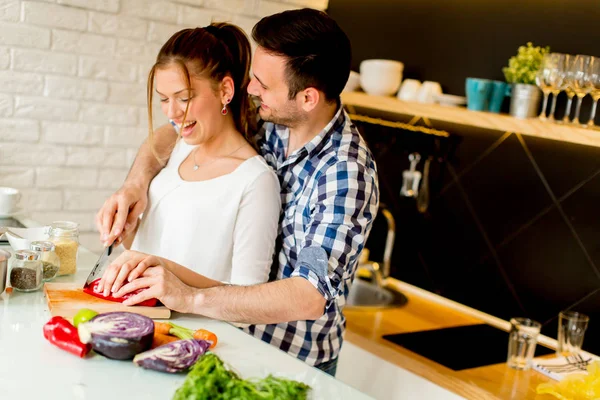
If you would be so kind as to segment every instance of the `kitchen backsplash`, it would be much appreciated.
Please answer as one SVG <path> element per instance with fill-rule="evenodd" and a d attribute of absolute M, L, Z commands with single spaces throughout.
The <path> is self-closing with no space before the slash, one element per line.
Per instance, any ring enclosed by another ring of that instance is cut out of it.
<path fill-rule="evenodd" d="M 357 124 L 374 153 L 378 164 L 382 201 L 392 212 L 396 221 L 396 238 L 392 258 L 392 276 L 505 319 L 517 316 L 530 317 L 544 323 L 543 333 L 556 338 L 557 316 L 560 310 L 569 309 L 589 314 L 592 318 L 583 348 L 600 354 L 600 342 L 592 340 L 600 331 L 600 199 L 600 149 L 520 135 L 455 126 L 450 139 L 362 123 Z M 401 196 L 402 171 L 408 169 L 410 152 L 419 152 L 422 157 L 417 169 L 423 173 L 424 158 L 433 155 L 429 176 L 430 200 L 426 213 L 418 212 L 414 199 Z M 386 227 L 383 218 L 378 218 L 367 244 L 373 260 L 381 260 Z"/>
<path fill-rule="evenodd" d="M 94 230 L 94 215 L 104 201 L 122 182 L 141 142 L 147 135 L 145 88 L 147 73 L 161 46 L 173 33 L 185 27 L 205 26 L 213 20 L 230 21 L 239 25 L 248 33 L 261 16 L 305 6 L 323 9 L 327 8 L 328 0 L 168 0 L 38 0 L 26 1 L 0 1 L 0 185 L 20 188 L 24 195 L 21 205 L 42 223 L 65 219 L 79 222 L 83 231 L 82 242 L 94 250 L 100 250 L 98 237 Z M 160 112 L 155 112 L 159 122 L 164 122 Z"/>

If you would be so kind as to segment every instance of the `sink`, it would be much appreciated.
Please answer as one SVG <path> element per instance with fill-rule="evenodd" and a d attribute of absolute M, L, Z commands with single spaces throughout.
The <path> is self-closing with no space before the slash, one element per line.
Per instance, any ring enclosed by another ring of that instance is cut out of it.
<path fill-rule="evenodd" d="M 374 283 L 372 283 L 357 276 L 351 287 L 346 304 L 346 308 L 351 309 L 367 309 L 400 307 L 407 303 L 408 300 L 405 295 L 399 292 L 390 285 L 384 285 L 380 288 Z"/>

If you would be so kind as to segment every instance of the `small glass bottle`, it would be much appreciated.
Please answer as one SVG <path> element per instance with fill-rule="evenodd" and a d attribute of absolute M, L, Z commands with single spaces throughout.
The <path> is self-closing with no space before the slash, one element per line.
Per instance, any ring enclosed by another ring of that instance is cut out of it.
<path fill-rule="evenodd" d="M 49 240 L 55 244 L 55 251 L 60 260 L 60 263 L 58 275 L 71 275 L 76 273 L 76 269 L 79 243 L 79 233 L 78 224 L 74 222 L 64 221 L 55 221 L 50 225 L 49 234 Z"/>
<path fill-rule="evenodd" d="M 30 250 L 38 252 L 40 255 L 40 261 L 42 262 L 43 276 L 43 281 L 49 281 L 56 277 L 59 271 L 60 265 L 60 259 L 55 251 L 55 246 L 53 242 L 47 241 L 33 241 L 30 246 Z"/>
<path fill-rule="evenodd" d="M 42 262 L 41 262 L 39 253 L 29 250 L 19 250 L 15 252 L 15 258 L 12 263 L 10 278 L 10 283 L 13 288 L 20 291 L 27 292 L 35 291 L 41 288 L 43 282 L 42 278 L 43 274 Z"/>

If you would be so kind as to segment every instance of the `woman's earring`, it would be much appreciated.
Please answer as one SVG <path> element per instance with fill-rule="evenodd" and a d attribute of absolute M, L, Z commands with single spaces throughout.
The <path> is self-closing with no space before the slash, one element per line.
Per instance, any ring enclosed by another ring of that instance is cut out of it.
<path fill-rule="evenodd" d="M 227 99 L 221 111 L 221 114 L 224 116 L 228 114 L 227 104 L 229 104 L 231 100 L 229 99 Z"/>

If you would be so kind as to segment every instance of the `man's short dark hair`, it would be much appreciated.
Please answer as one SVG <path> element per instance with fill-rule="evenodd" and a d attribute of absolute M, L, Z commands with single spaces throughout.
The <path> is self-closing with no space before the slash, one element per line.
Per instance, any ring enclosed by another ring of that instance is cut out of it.
<path fill-rule="evenodd" d="M 325 13 L 317 10 L 307 8 L 298 10 L 291 10 L 265 17 L 254 26 L 252 36 L 256 43 L 270 53 L 287 58 L 286 73 L 287 82 L 289 87 L 289 98 L 293 99 L 297 93 L 311 86 L 324 93 L 327 101 L 337 101 L 348 79 L 351 66 L 351 46 L 348 37 L 335 21 Z"/>

